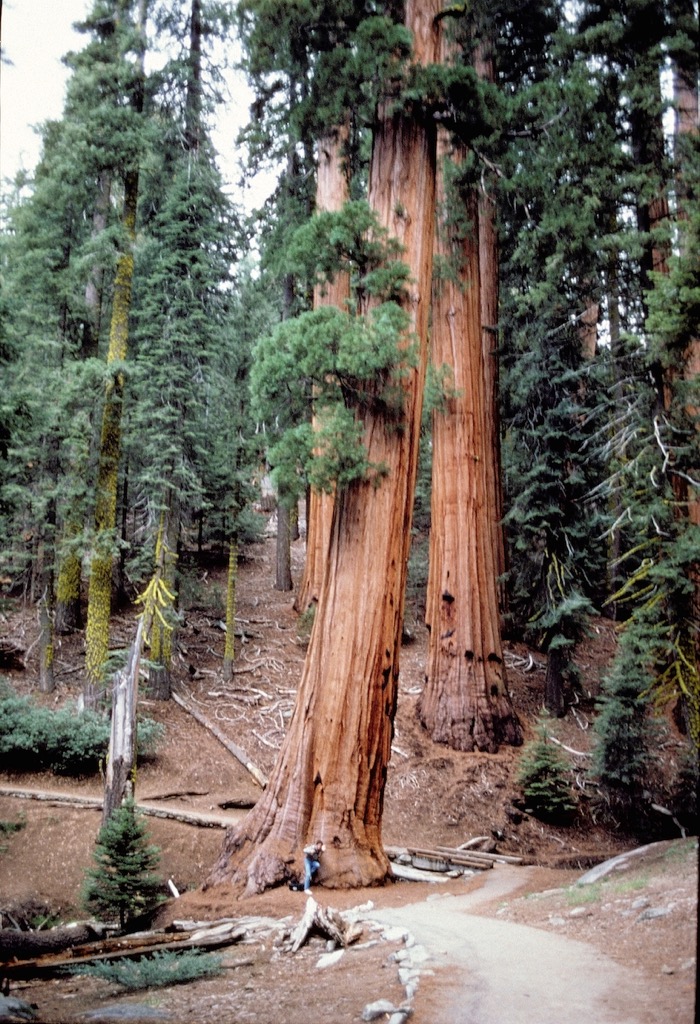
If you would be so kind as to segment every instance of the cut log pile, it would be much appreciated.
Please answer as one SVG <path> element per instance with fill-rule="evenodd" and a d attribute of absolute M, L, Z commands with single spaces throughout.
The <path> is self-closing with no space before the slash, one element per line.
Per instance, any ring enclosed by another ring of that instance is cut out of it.
<path fill-rule="evenodd" d="M 513 856 L 467 849 L 466 845 L 455 848 L 439 846 L 434 848 L 412 847 L 385 847 L 386 855 L 398 866 L 409 865 L 416 870 L 439 873 L 448 873 L 465 870 L 487 870 L 493 868 L 495 863 L 522 864 L 522 858 Z"/>

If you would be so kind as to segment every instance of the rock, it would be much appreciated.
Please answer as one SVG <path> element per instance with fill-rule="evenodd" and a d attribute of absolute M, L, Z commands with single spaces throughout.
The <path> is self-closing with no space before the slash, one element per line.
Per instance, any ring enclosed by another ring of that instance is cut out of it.
<path fill-rule="evenodd" d="M 661 973 L 665 975 L 673 975 L 675 972 L 673 968 L 667 965 L 663 965 L 661 969 Z"/>
<path fill-rule="evenodd" d="M 411 967 L 400 967 L 398 971 L 399 981 L 404 987 L 414 982 L 417 982 L 420 976 L 420 972 L 416 969 Z"/>
<path fill-rule="evenodd" d="M 564 918 L 559 916 L 550 916 L 548 919 L 549 924 L 559 927 L 563 926 L 567 923 Z"/>
<path fill-rule="evenodd" d="M 335 965 L 343 956 L 345 951 L 343 949 L 339 949 L 324 954 L 319 958 L 316 964 L 317 969 L 322 969 Z"/>
<path fill-rule="evenodd" d="M 645 897 L 640 897 L 632 902 L 631 907 L 632 910 L 642 910 L 650 906 L 650 900 Z"/>
<path fill-rule="evenodd" d="M 641 913 L 637 919 L 638 922 L 650 920 L 670 915 L 670 908 L 649 908 Z"/>
<path fill-rule="evenodd" d="M 415 945 L 414 947 L 406 951 L 411 964 L 415 966 L 425 963 L 431 959 L 431 955 L 425 947 L 420 945 Z"/>
<path fill-rule="evenodd" d="M 382 999 L 366 1005 L 362 1012 L 362 1020 L 366 1022 L 373 1021 L 386 1014 L 392 1014 L 399 1012 L 399 1008 L 395 1007 L 390 1000 Z"/>
<path fill-rule="evenodd" d="M 572 909 L 569 913 L 569 917 L 574 918 L 581 918 L 587 916 L 592 916 L 592 911 L 587 907 L 583 906 L 579 906 Z"/>
<path fill-rule="evenodd" d="M 391 1015 L 388 1024 L 404 1024 L 404 1023 L 412 1013 L 412 1009 L 408 1007 L 406 1008 L 400 1009 Z"/>
<path fill-rule="evenodd" d="M 622 870 L 626 870 L 630 865 L 630 861 L 633 861 L 637 856 L 642 856 L 649 851 L 655 846 L 661 844 L 649 844 L 630 851 L 626 852 L 597 865 L 579 878 L 575 884 L 578 885 L 585 885 L 592 884 L 613 871 Z"/>
<path fill-rule="evenodd" d="M 32 1021 L 37 1019 L 34 1011 L 30 1005 L 23 1000 L 13 997 L 9 997 L 0 996 L 0 1022 Z"/>
<path fill-rule="evenodd" d="M 386 941 L 391 942 L 396 942 L 398 941 L 405 942 L 409 935 L 408 931 L 404 928 L 400 926 L 396 926 L 385 929 L 382 934 L 382 938 Z"/>

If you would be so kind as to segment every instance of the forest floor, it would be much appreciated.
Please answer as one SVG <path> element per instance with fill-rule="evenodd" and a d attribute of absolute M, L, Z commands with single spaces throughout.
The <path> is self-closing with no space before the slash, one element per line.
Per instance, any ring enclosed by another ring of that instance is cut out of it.
<path fill-rule="evenodd" d="M 399 881 L 380 888 L 346 891 L 314 888 L 318 903 L 341 911 L 363 905 L 369 943 L 350 948 L 334 966 L 316 968 L 325 943 L 316 938 L 292 956 L 263 939 L 224 951 L 225 972 L 220 977 L 128 996 L 105 982 L 76 977 L 14 985 L 11 994 L 36 1006 L 37 1019 L 49 1023 L 122 1019 L 229 1024 L 307 1024 L 311 1016 L 341 1024 L 358 1021 L 366 1004 L 382 998 L 402 1006 L 407 996 L 392 954 L 407 955 L 395 933 L 380 941 L 369 918 L 399 924 L 403 914 L 428 963 L 411 1002 L 414 1024 L 440 1024 L 444 1021 L 497 1024 L 484 992 L 491 990 L 502 1022 L 622 1024 L 689 1024 L 693 1020 L 697 930 L 697 840 L 670 839 L 634 860 L 631 868 L 585 888 L 573 885 L 586 869 L 636 846 L 630 838 L 596 823 L 591 791 L 579 775 L 580 814 L 568 828 L 546 825 L 523 811 L 516 779 L 519 750 L 504 749 L 496 755 L 459 753 L 432 743 L 416 719 L 416 703 L 423 681 L 427 636 L 417 611 L 409 605 L 406 626 L 413 639 L 403 645 L 395 740 L 386 790 L 383 833 L 387 846 L 453 847 L 483 836 L 482 847 L 523 858 L 523 866 L 497 865 L 493 870 L 436 884 Z M 191 606 L 179 635 L 175 674 L 179 690 L 266 774 L 270 773 L 291 712 L 305 652 L 290 594 L 274 590 L 274 538 L 248 547 L 239 568 L 237 657 L 233 682 L 222 680 L 224 566 L 200 566 L 190 571 Z M 43 916 L 63 922 L 80 917 L 80 889 L 99 825 L 99 811 L 0 795 L 0 821 L 20 822 L 23 828 L 3 838 L 0 856 L 0 913 L 28 920 Z M 165 737 L 155 758 L 138 768 L 137 801 L 219 817 L 219 826 L 239 822 L 246 811 L 230 809 L 230 802 L 254 803 L 261 790 L 252 776 L 213 736 L 178 705 L 142 699 L 140 711 L 165 725 Z M 160 919 L 264 916 L 295 923 L 304 911 L 305 895 L 282 888 L 238 902 L 227 886 L 200 890 L 222 849 L 223 830 L 148 817 L 150 838 L 161 849 L 161 872 L 183 894 L 167 906 Z M 580 754 L 572 759 L 583 770 L 587 763 L 595 698 L 616 643 L 613 623 L 600 619 L 576 654 L 582 684 L 577 704 L 553 727 L 559 741 Z M 542 656 L 518 644 L 507 646 L 508 687 L 528 740 L 541 707 L 545 665 Z M 29 650 L 25 670 L 5 673 L 14 689 L 37 697 L 36 619 L 8 606 L 0 618 L 0 632 Z M 78 697 L 81 688 L 82 634 L 62 638 L 57 653 L 57 690 L 47 700 L 54 704 Z M 3 773 L 0 785 L 74 795 L 101 796 L 100 777 L 71 778 Z M 530 1002 L 516 1013 L 497 976 L 498 959 L 526 964 L 529 949 L 535 965 L 520 985 Z M 536 974 L 547 989 L 561 972 L 571 980 L 561 998 L 570 1008 L 548 1017 L 534 983 Z M 669 718 L 657 754 L 667 764 L 680 755 L 682 744 Z M 127 647 L 133 637 L 133 613 L 114 616 L 112 646 Z M 580 982 L 600 1008 L 597 1016 L 580 1012 L 575 989 Z M 298 582 L 303 564 L 303 540 L 293 545 L 293 576 Z M 496 951 L 491 965 L 486 953 L 489 941 Z M 512 957 L 505 936 L 516 942 Z M 451 927 L 458 937 L 448 949 Z"/>

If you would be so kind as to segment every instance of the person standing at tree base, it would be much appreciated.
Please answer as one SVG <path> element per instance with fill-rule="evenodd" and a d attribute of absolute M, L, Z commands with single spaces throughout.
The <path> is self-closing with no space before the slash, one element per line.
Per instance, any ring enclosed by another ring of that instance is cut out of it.
<path fill-rule="evenodd" d="M 325 846 L 319 839 L 315 843 L 304 848 L 304 880 L 303 891 L 309 891 L 312 879 L 320 867 L 320 854 L 325 851 Z"/>

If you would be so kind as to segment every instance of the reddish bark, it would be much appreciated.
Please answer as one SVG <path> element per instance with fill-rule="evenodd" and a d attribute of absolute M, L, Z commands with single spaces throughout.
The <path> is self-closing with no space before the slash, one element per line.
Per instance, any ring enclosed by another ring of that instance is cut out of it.
<path fill-rule="evenodd" d="M 466 237 L 453 241 L 449 236 L 449 225 L 442 221 L 436 236 L 436 252 L 453 264 L 458 261 L 459 278 L 439 282 L 433 300 L 432 357 L 436 366 L 448 365 L 454 374 L 454 394 L 433 417 L 433 472 L 431 514 L 430 565 L 426 617 L 430 630 L 426 684 L 419 703 L 419 717 L 434 739 L 463 751 L 480 750 L 495 752 L 501 742 L 521 743 L 521 732 L 507 692 L 501 640 L 498 600 L 498 562 L 494 539 L 497 524 L 493 490 L 495 433 L 491 389 L 492 380 L 482 342 L 478 200 L 473 191 L 466 201 L 471 228 Z M 461 162 L 467 154 L 460 148 L 454 153 L 445 134 L 441 134 L 438 145 L 438 199 L 440 211 L 450 208 L 444 184 L 444 162 L 451 157 Z"/>
<path fill-rule="evenodd" d="M 318 881 L 334 888 L 382 883 L 391 871 L 380 839 L 384 788 L 390 754 L 396 698 L 405 583 L 425 373 L 435 205 L 435 147 L 433 122 L 419 115 L 379 109 L 371 162 L 369 198 L 381 224 L 402 243 L 412 282 L 404 304 L 411 321 L 405 340 L 415 357 L 400 376 L 404 404 L 400 421 L 389 421 L 378 407 L 362 411 L 370 463 L 386 465 L 387 472 L 375 479 L 354 483 L 336 496 L 327 567 L 291 724 L 267 789 L 241 827 L 229 833 L 208 884 L 230 881 L 252 893 L 280 882 L 301 869 L 301 851 L 307 840 L 321 838 L 325 845 Z M 437 61 L 437 1 L 406 0 L 406 24 L 414 35 L 414 59 L 425 64 Z"/>
<path fill-rule="evenodd" d="M 307 539 L 305 569 L 295 602 L 295 609 L 301 613 L 318 602 L 328 550 L 333 510 L 333 495 L 311 489 L 309 497 L 307 520 Z M 318 155 L 316 206 L 318 211 L 336 212 L 342 209 L 349 196 L 348 182 L 344 167 L 343 152 L 349 131 L 345 127 L 328 133 L 320 143 Z M 314 309 L 332 305 L 343 309 L 350 296 L 350 280 L 348 272 L 340 272 L 330 281 L 314 288 Z"/>

